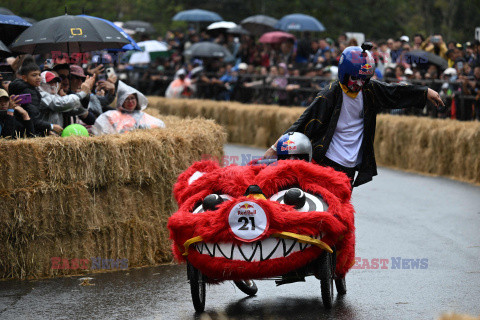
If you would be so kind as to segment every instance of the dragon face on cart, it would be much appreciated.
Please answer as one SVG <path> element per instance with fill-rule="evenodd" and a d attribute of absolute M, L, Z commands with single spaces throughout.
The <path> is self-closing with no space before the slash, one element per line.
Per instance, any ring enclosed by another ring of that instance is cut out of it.
<path fill-rule="evenodd" d="M 179 261 L 187 261 L 205 275 L 212 283 L 217 281 L 267 278 L 288 273 L 301 267 L 316 259 L 325 251 L 331 252 L 335 248 L 336 258 L 335 274 L 344 276 L 354 263 L 354 210 L 350 202 L 351 192 L 350 182 L 345 174 L 301 160 L 283 160 L 270 165 L 236 166 L 220 167 L 217 163 L 210 161 L 197 162 L 180 175 L 174 187 L 174 196 L 180 208 L 170 218 L 168 224 L 175 258 Z"/>

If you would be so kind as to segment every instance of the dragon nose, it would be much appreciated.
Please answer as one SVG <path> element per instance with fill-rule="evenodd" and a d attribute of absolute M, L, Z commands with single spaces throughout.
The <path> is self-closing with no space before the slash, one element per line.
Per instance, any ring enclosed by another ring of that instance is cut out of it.
<path fill-rule="evenodd" d="M 261 189 L 258 185 L 250 185 L 247 189 L 244 195 L 245 196 L 247 196 L 247 198 L 256 199 L 266 199 L 266 198 Z"/>

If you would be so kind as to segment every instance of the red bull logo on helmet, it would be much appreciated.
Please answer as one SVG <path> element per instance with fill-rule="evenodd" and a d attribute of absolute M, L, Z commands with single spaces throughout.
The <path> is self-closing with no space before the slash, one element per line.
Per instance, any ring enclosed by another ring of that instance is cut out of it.
<path fill-rule="evenodd" d="M 369 70 L 372 68 L 372 65 L 368 63 L 366 64 L 360 67 L 362 68 L 360 69 Z"/>
<path fill-rule="evenodd" d="M 359 69 L 359 74 L 364 75 L 373 75 L 374 71 L 374 68 L 372 64 L 367 63 L 363 65 L 362 64 L 360 71 Z"/>
<path fill-rule="evenodd" d="M 297 148 L 294 141 L 290 140 L 287 140 L 283 142 L 281 147 L 281 151 L 287 151 L 296 150 Z"/>

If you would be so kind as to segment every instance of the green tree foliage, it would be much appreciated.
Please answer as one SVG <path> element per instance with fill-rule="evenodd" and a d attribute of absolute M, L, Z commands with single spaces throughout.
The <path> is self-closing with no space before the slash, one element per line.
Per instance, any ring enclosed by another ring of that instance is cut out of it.
<path fill-rule="evenodd" d="M 367 38 L 376 39 L 395 37 L 405 34 L 411 37 L 418 32 L 427 36 L 434 33 L 442 34 L 445 40 L 467 41 L 473 39 L 475 27 L 480 27 L 480 1 L 476 0 L 365 0 L 361 1 L 341 0 L 216 0 L 205 0 L 201 2 L 194 0 L 88 0 L 38 0 L 34 1 L 20 0 L 2 0 L 2 6 L 9 8 L 18 15 L 30 17 L 39 20 L 63 14 L 67 4 L 69 14 L 81 14 L 83 8 L 86 14 L 102 17 L 112 21 L 143 20 L 153 23 L 161 36 L 166 30 L 179 26 L 186 26 L 186 23 L 174 23 L 170 20 L 177 12 L 188 9 L 200 8 L 217 12 L 227 21 L 239 22 L 244 18 L 256 14 L 264 14 L 278 18 L 291 13 L 302 13 L 312 15 L 321 21 L 328 30 L 324 33 L 316 35 L 335 38 L 341 33 L 348 31 L 365 33 Z"/>

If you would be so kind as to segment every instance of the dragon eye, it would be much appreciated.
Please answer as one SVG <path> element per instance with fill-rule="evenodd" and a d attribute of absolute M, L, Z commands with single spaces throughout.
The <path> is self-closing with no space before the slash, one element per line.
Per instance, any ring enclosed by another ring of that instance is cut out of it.
<path fill-rule="evenodd" d="M 290 188 L 279 192 L 270 197 L 270 201 L 275 201 L 284 204 L 293 205 L 297 211 L 301 212 L 318 211 L 328 211 L 328 205 L 323 199 L 320 195 L 315 195 L 305 192 L 298 188 Z"/>
<path fill-rule="evenodd" d="M 212 211 L 217 209 L 218 205 L 224 202 L 233 199 L 228 195 L 224 194 L 218 195 L 220 194 L 211 194 L 207 196 L 206 196 L 203 201 L 196 206 L 192 213 L 194 214 L 199 213 L 206 211 Z"/>
<path fill-rule="evenodd" d="M 297 210 L 301 208 L 305 205 L 306 199 L 305 193 L 300 189 L 298 188 L 291 188 L 285 193 L 284 198 L 284 202 L 285 204 L 294 206 Z"/>
<path fill-rule="evenodd" d="M 203 210 L 206 211 L 210 210 L 211 211 L 216 210 L 219 204 L 221 204 L 224 200 L 220 195 L 216 194 L 211 194 L 204 198 L 202 206 L 203 206 Z"/>

